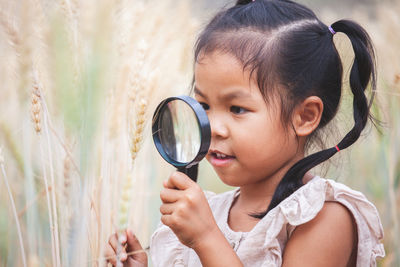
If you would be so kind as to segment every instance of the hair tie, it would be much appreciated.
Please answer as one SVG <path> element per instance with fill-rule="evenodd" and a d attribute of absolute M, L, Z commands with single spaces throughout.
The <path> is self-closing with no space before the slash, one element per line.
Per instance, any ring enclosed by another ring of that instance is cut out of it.
<path fill-rule="evenodd" d="M 337 144 L 335 147 L 338 153 L 340 150 L 338 146 Z"/>
<path fill-rule="evenodd" d="M 332 35 L 336 34 L 336 33 L 330 25 L 329 27 L 328 27 L 330 31 L 332 34 Z"/>

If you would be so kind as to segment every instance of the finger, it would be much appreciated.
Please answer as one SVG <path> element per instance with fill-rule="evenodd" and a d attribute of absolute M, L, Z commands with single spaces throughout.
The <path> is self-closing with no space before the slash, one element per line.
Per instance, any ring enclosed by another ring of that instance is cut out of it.
<path fill-rule="evenodd" d="M 107 260 L 107 262 L 111 263 L 114 267 L 116 264 L 116 254 L 113 248 L 110 244 L 106 244 L 108 245 L 106 246 L 104 255 Z"/>
<path fill-rule="evenodd" d="M 109 242 L 115 250 L 117 248 L 118 244 L 121 244 L 122 246 L 126 244 L 126 237 L 124 233 L 120 234 L 119 233 L 115 233 L 109 238 Z"/>
<path fill-rule="evenodd" d="M 166 188 L 174 189 L 175 188 L 182 190 L 184 190 L 188 188 L 194 184 L 194 180 L 193 182 L 188 176 L 181 172 L 174 172 L 167 181 L 166 186 Z"/>
<path fill-rule="evenodd" d="M 115 253 L 117 250 L 118 241 L 117 237 L 117 233 L 113 233 L 115 234 L 111 235 L 108 242 L 110 246 L 111 246 Z"/>
<path fill-rule="evenodd" d="M 167 188 L 160 190 L 160 199 L 161 199 L 163 203 L 172 203 L 177 201 L 181 198 L 182 192 L 179 190 Z"/>
<path fill-rule="evenodd" d="M 118 236 L 118 233 L 114 233 L 109 239 L 109 244 L 113 250 L 115 255 L 120 254 L 118 255 L 121 261 L 125 261 L 127 258 L 126 251 L 125 251 L 126 237 L 124 234 Z"/>
<path fill-rule="evenodd" d="M 160 207 L 160 213 L 164 215 L 172 214 L 175 209 L 174 204 L 170 203 L 165 203 L 167 204 L 162 204 Z"/>
<path fill-rule="evenodd" d="M 142 246 L 137 238 L 132 232 L 132 231 L 128 229 L 126 230 L 127 238 L 127 251 L 130 252 L 143 250 Z M 147 263 L 147 254 L 143 251 L 143 252 L 135 254 L 133 257 L 133 258 L 142 263 Z"/>
<path fill-rule="evenodd" d="M 161 218 L 161 222 L 165 225 L 169 227 L 172 225 L 172 215 L 166 214 L 168 215 L 162 215 Z"/>

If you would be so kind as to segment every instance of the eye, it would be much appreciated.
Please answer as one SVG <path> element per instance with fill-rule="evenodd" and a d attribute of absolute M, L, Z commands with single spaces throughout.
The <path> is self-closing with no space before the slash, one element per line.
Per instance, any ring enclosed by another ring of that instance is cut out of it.
<path fill-rule="evenodd" d="M 231 106 L 230 109 L 231 112 L 235 114 L 242 114 L 246 112 L 247 110 L 244 108 L 237 106 Z"/>
<path fill-rule="evenodd" d="M 202 106 L 204 110 L 208 110 L 209 109 L 209 105 L 203 102 L 199 102 L 201 106 Z"/>

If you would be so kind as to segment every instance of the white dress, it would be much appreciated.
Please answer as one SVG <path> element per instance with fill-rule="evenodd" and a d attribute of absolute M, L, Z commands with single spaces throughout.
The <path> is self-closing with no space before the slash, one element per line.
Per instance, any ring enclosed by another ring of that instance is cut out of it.
<path fill-rule="evenodd" d="M 260 220 L 250 232 L 234 232 L 227 223 L 229 210 L 235 198 L 239 192 L 239 189 L 207 197 L 217 224 L 245 266 L 282 266 L 282 255 L 287 242 L 296 226 L 303 224 L 313 219 L 323 207 L 325 201 L 336 201 L 347 207 L 353 215 L 357 225 L 358 237 L 357 267 L 376 266 L 376 257 L 384 257 L 385 253 L 383 245 L 379 242 L 383 237 L 383 230 L 376 207 L 361 193 L 333 180 L 325 179 L 316 176 L 270 211 L 264 218 Z M 170 228 L 161 224 L 151 237 L 150 253 L 153 266 L 157 267 L 178 266 L 201 266 L 201 263 L 195 251 L 181 244 Z"/>

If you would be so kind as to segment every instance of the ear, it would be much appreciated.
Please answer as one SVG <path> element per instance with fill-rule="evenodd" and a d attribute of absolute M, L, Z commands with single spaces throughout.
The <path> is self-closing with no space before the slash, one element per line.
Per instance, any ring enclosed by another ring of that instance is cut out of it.
<path fill-rule="evenodd" d="M 310 96 L 305 99 L 301 104 L 296 107 L 293 116 L 293 125 L 295 129 L 297 136 L 307 136 L 311 134 L 318 126 L 320 122 L 323 110 L 323 102 L 319 97 L 315 96 Z"/>

